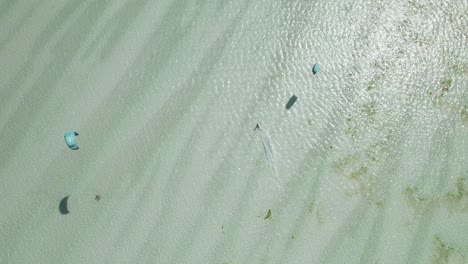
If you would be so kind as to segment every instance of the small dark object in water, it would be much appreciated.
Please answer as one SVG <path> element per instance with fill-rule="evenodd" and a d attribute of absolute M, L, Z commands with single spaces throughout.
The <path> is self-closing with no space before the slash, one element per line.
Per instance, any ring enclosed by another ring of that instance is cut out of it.
<path fill-rule="evenodd" d="M 293 95 L 289 100 L 287 104 L 286 105 L 286 109 L 288 109 L 288 110 L 293 106 L 297 99 L 297 96 Z"/>
<path fill-rule="evenodd" d="M 98 195 L 96 195 L 95 198 L 96 201 L 99 201 L 101 197 Z"/>
<path fill-rule="evenodd" d="M 267 214 L 264 219 L 265 220 L 270 219 L 272 215 L 272 214 L 271 210 L 268 210 Z"/>
<path fill-rule="evenodd" d="M 66 214 L 70 213 L 70 212 L 67 207 L 68 207 L 67 203 L 69 196 L 67 196 L 63 198 L 60 202 L 59 206 L 59 210 L 61 214 Z"/>
<path fill-rule="evenodd" d="M 255 128 L 254 129 L 254 130 L 259 129 L 259 124 L 257 124 Z"/>

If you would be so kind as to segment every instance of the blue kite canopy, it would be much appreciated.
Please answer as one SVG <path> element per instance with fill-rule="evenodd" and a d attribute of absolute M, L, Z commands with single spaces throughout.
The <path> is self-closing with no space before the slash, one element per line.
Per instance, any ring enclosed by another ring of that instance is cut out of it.
<path fill-rule="evenodd" d="M 320 66 L 318 64 L 314 64 L 313 69 L 312 67 L 312 71 L 314 75 L 320 71 Z"/>
<path fill-rule="evenodd" d="M 79 149 L 79 148 L 76 142 L 76 136 L 80 135 L 76 132 L 66 132 L 64 138 L 66 143 L 70 149 L 75 150 Z"/>

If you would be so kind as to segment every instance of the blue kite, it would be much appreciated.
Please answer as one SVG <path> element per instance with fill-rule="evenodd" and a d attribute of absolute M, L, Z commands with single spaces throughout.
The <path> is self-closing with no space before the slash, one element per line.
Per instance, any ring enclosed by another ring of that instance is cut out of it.
<path fill-rule="evenodd" d="M 64 137 L 65 139 L 65 141 L 69 148 L 73 150 L 78 150 L 79 148 L 76 142 L 76 136 L 80 135 L 76 132 L 67 132 Z"/>
<path fill-rule="evenodd" d="M 312 71 L 314 75 L 318 73 L 320 70 L 320 66 L 318 64 L 314 64 L 313 69 L 312 67 Z"/>

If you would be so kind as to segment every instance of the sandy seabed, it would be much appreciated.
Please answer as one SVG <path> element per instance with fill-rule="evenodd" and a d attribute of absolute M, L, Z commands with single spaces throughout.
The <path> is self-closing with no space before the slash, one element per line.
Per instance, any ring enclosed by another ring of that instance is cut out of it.
<path fill-rule="evenodd" d="M 94 0 L 76 1 L 0 0 L 0 209 L 0 263 L 460 263 L 468 263 L 468 57 L 467 46 L 468 2 L 459 0 L 333 1 L 154 1 L 144 0 L 122 1 Z M 65 144 L 64 133 L 77 130 L 79 150 L 73 151 Z M 285 106 L 294 94 L 298 98 L 288 111 Z M 311 71 L 315 62 L 322 68 L 315 76 Z"/>

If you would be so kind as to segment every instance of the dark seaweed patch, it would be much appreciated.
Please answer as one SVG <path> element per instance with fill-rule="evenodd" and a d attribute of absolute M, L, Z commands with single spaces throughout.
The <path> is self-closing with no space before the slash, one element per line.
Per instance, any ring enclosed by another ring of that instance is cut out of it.
<path fill-rule="evenodd" d="M 271 210 L 268 210 L 267 214 L 264 218 L 264 220 L 271 219 L 272 214 Z"/>

